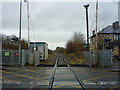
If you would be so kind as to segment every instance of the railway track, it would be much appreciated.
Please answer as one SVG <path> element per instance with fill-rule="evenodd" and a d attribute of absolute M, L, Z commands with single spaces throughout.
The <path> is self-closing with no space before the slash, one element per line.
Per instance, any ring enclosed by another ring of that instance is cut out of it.
<path fill-rule="evenodd" d="M 53 87 L 55 81 L 56 71 L 58 66 L 62 64 L 66 65 L 69 69 L 71 72 L 71 73 L 75 78 L 78 83 L 79 86 L 84 90 L 86 90 L 86 88 L 82 81 L 78 78 L 76 74 L 72 69 L 68 62 L 66 60 L 62 55 L 58 55 L 58 58 L 56 59 L 56 63 L 55 63 L 51 77 L 49 84 L 49 86 L 48 90 L 52 90 L 53 88 Z"/>

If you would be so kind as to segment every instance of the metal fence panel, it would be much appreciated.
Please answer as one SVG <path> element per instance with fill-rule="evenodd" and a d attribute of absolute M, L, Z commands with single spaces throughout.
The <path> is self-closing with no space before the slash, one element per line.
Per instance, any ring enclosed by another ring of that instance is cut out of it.
<path fill-rule="evenodd" d="M 111 66 L 112 64 L 112 51 L 110 50 L 103 50 L 99 51 L 99 64 L 102 66 Z"/>
<path fill-rule="evenodd" d="M 19 51 L 9 50 L 4 50 L 0 51 L 2 52 L 2 57 L 1 55 L 2 59 L 2 63 L 0 64 L 5 65 L 18 65 L 19 59 Z M 22 50 L 22 54 L 21 52 L 22 56 L 22 63 L 21 61 L 22 65 L 26 65 L 27 59 L 28 58 L 27 55 L 28 55 L 27 50 Z"/>
<path fill-rule="evenodd" d="M 105 66 L 112 66 L 112 50 L 106 50 L 105 53 L 105 58 L 104 56 L 105 60 Z"/>
<path fill-rule="evenodd" d="M 90 66 L 90 52 L 88 51 L 84 51 L 84 63 L 89 66 Z"/>
<path fill-rule="evenodd" d="M 110 50 L 100 50 L 96 51 L 84 51 L 84 60 L 85 64 L 89 66 L 94 65 L 107 66 L 112 66 L 112 51 Z"/>
<path fill-rule="evenodd" d="M 12 65 L 17 65 L 19 61 L 19 51 L 13 51 L 12 55 L 13 53 L 12 60 Z"/>
<path fill-rule="evenodd" d="M 91 62 L 92 60 L 91 64 L 93 65 L 97 65 L 98 63 L 98 51 L 93 51 L 95 52 L 91 51 L 91 56 L 90 54 L 91 58 Z"/>
<path fill-rule="evenodd" d="M 2 64 L 5 65 L 10 65 L 11 63 L 11 51 L 9 50 L 2 50 Z"/>
<path fill-rule="evenodd" d="M 26 65 L 28 58 L 28 51 L 26 50 L 22 50 L 22 66 Z"/>
<path fill-rule="evenodd" d="M 104 66 L 104 59 L 105 55 L 103 51 L 101 49 L 99 52 L 99 64 L 100 66 Z"/>
<path fill-rule="evenodd" d="M 88 51 L 84 51 L 84 60 L 85 64 L 89 66 L 93 65 L 97 65 L 98 63 L 98 52 Z"/>
<path fill-rule="evenodd" d="M 2 65 L 2 49 L 0 49 L 0 65 Z"/>

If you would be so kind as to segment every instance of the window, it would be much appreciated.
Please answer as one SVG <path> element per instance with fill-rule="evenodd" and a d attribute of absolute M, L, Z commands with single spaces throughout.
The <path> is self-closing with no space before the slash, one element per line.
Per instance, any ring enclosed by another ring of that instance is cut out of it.
<path fill-rule="evenodd" d="M 93 44 L 95 42 L 95 38 L 93 36 L 92 40 Z"/>
<path fill-rule="evenodd" d="M 120 35 L 114 35 L 114 40 L 120 40 Z"/>
<path fill-rule="evenodd" d="M 106 35 L 107 39 L 109 36 L 110 35 Z"/>

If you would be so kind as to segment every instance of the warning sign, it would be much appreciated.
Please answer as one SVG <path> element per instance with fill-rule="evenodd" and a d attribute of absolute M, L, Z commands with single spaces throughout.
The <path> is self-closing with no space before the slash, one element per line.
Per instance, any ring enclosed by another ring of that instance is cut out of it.
<path fill-rule="evenodd" d="M 5 56 L 10 56 L 10 53 L 9 52 L 5 52 L 4 55 Z"/>
<path fill-rule="evenodd" d="M 20 55 L 18 54 L 20 53 L 15 53 L 16 56 Z"/>

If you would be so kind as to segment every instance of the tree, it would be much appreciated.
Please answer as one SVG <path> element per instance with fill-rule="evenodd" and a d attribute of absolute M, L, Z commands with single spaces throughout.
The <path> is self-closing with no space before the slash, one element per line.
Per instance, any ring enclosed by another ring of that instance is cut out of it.
<path fill-rule="evenodd" d="M 48 54 L 53 54 L 53 51 L 50 49 L 48 49 Z"/>
<path fill-rule="evenodd" d="M 2 38 L 2 49 L 9 49 L 18 50 L 19 45 L 18 44 L 18 37 L 15 35 L 10 35 L 0 34 L 1 37 L 0 38 Z M 22 39 L 21 42 L 21 49 L 27 49 L 28 47 L 28 42 L 26 40 Z"/>
<path fill-rule="evenodd" d="M 55 51 L 59 53 L 63 53 L 61 54 L 65 53 L 65 48 L 61 47 L 56 47 L 56 50 Z"/>
<path fill-rule="evenodd" d="M 84 34 L 83 34 L 80 32 L 74 32 L 73 35 L 70 40 L 67 41 L 66 48 L 67 53 L 73 53 L 78 54 L 85 49 L 83 47 L 85 43 L 85 38 Z"/>

